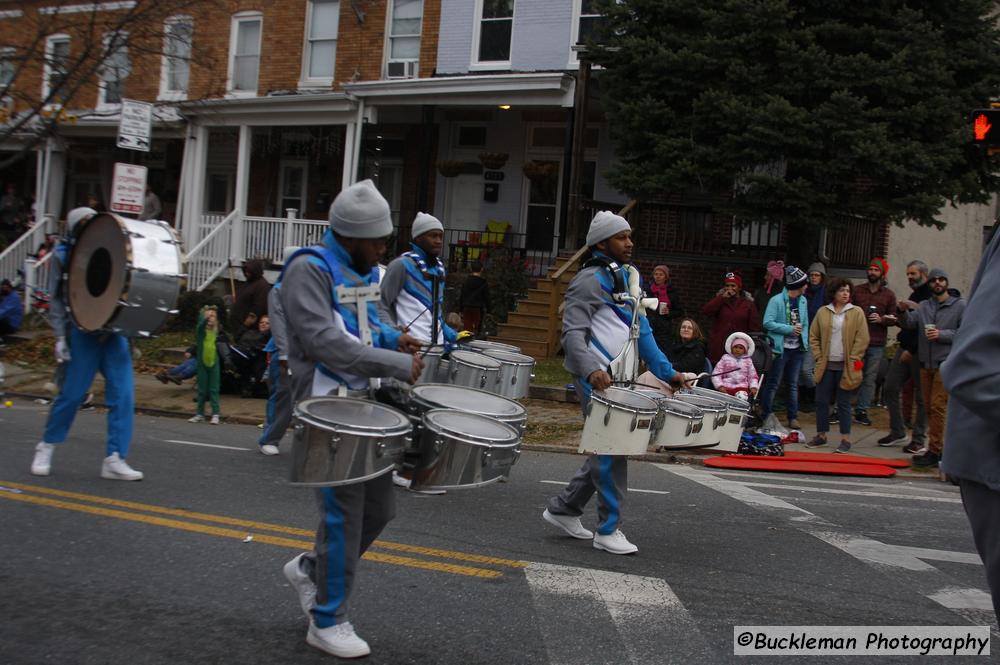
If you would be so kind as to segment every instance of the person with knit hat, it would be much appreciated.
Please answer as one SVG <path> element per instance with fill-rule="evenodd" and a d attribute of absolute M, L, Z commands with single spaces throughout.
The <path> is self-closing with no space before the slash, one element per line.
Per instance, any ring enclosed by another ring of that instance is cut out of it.
<path fill-rule="evenodd" d="M 646 290 L 649 296 L 657 299 L 656 306 L 646 309 L 646 316 L 658 346 L 667 355 L 672 345 L 672 321 L 684 314 L 677 288 L 670 282 L 670 270 L 668 266 L 660 264 L 654 267 L 651 280 L 648 284 Z"/>
<path fill-rule="evenodd" d="M 784 284 L 784 273 L 785 265 L 783 260 L 776 259 L 768 261 L 765 268 L 764 275 L 764 281 L 762 285 L 753 291 L 753 296 L 758 312 L 762 314 L 765 311 L 770 298 L 779 292 Z"/>
<path fill-rule="evenodd" d="M 742 278 L 737 272 L 729 271 L 724 274 L 723 287 L 717 293 L 715 297 L 703 306 L 702 313 L 713 321 L 708 346 L 709 359 L 713 364 L 718 363 L 725 352 L 725 342 L 735 332 L 747 333 L 760 331 L 760 315 L 751 295 L 742 288 Z"/>
<path fill-rule="evenodd" d="M 809 352 L 809 324 L 807 303 L 802 295 L 808 281 L 806 274 L 794 265 L 785 266 L 784 288 L 769 300 L 763 319 L 763 326 L 768 335 L 774 358 L 763 387 L 761 405 L 765 419 L 772 411 L 773 399 L 783 378 L 788 386 L 787 414 L 788 424 L 791 429 L 801 429 L 798 420 L 798 384 L 804 354 Z"/>
<path fill-rule="evenodd" d="M 889 268 L 888 262 L 880 257 L 874 257 L 869 263 L 866 270 L 866 282 L 854 288 L 852 303 L 861 309 L 867 319 L 869 335 L 869 345 L 864 358 L 864 378 L 860 388 L 854 413 L 854 420 L 862 425 L 871 426 L 871 422 L 868 412 L 874 393 L 879 366 L 884 355 L 887 338 L 888 327 L 896 324 L 896 312 L 897 300 L 893 291 L 885 286 Z"/>
<path fill-rule="evenodd" d="M 293 401 L 334 394 L 368 396 L 379 376 L 415 382 L 422 371 L 419 340 L 380 321 L 375 301 L 364 300 L 377 284 L 377 262 L 386 250 L 386 243 L 393 230 L 389 205 L 369 179 L 350 186 L 339 193 L 330 207 L 330 225 L 320 244 L 297 251 L 287 260 L 280 278 L 280 300 L 285 315 L 287 352 Z M 364 553 L 396 513 L 391 474 L 384 474 L 368 481 L 316 490 L 321 516 L 313 551 L 297 555 L 282 569 L 309 620 L 306 643 L 341 658 L 357 658 L 371 653 L 368 644 L 357 635 L 346 613 L 356 580 L 355 570 Z"/>
<path fill-rule="evenodd" d="M 411 250 L 402 254 L 389 263 L 381 283 L 381 297 L 380 308 L 387 321 L 422 341 L 431 344 L 455 343 L 457 332 L 445 323 L 443 307 L 446 273 L 444 265 L 440 258 L 444 239 L 443 225 L 436 217 L 418 211 L 411 228 Z"/>
<path fill-rule="evenodd" d="M 603 391 L 615 383 L 627 384 L 635 381 L 636 366 L 620 362 L 621 358 L 635 358 L 636 352 L 660 381 L 692 380 L 695 375 L 676 372 L 667 358 L 657 346 L 642 308 L 636 300 L 641 296 L 638 271 L 630 265 L 633 246 L 630 226 L 625 218 L 603 210 L 595 216 L 589 228 L 586 241 L 592 255 L 572 280 L 566 293 L 562 329 L 562 342 L 565 353 L 565 368 L 577 378 L 574 383 L 585 413 L 593 391 Z M 591 455 L 559 495 L 550 498 L 542 515 L 543 519 L 574 538 L 591 540 L 594 547 L 615 554 L 631 554 L 639 549 L 621 532 L 621 507 L 627 486 L 627 456 Z M 580 515 L 596 492 L 599 522 L 596 535 L 581 524 Z M 634 317 L 639 316 L 639 338 L 634 341 L 630 336 Z"/>

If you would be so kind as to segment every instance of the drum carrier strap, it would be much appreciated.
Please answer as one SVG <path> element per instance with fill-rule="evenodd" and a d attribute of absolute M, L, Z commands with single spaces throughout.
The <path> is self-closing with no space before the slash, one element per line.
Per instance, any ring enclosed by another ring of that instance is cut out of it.
<path fill-rule="evenodd" d="M 639 313 L 641 294 L 639 298 L 632 297 L 621 273 L 622 265 L 606 256 L 593 256 L 582 264 L 582 268 L 595 267 L 604 269 L 609 272 L 613 282 L 612 297 L 615 302 L 621 304 L 630 303 L 632 307 L 632 319 L 630 327 L 629 339 L 616 357 L 609 362 L 608 371 L 615 383 L 634 383 L 638 375 L 639 362 L 638 353 L 638 341 L 640 330 L 640 322 Z"/>

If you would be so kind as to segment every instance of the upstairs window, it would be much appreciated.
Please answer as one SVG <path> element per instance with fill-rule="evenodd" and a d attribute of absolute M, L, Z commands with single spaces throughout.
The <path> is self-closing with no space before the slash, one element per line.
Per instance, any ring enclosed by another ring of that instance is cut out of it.
<path fill-rule="evenodd" d="M 416 76 L 420 52 L 420 42 L 422 26 L 423 0 L 391 0 L 388 37 L 389 51 L 386 72 L 387 78 L 411 78 Z"/>
<path fill-rule="evenodd" d="M 480 11 L 479 22 L 477 52 L 477 62 L 482 63 L 509 63 L 510 59 L 512 29 L 513 23 L 514 0 L 479 0 Z"/>
<path fill-rule="evenodd" d="M 42 85 L 42 99 L 47 101 L 51 93 L 55 92 L 51 102 L 60 103 L 65 100 L 68 93 L 63 86 L 67 76 L 67 69 L 69 61 L 70 47 L 70 39 L 68 35 L 61 34 L 49 36 L 46 41 L 45 58 Z"/>
<path fill-rule="evenodd" d="M 189 17 L 174 17 L 165 22 L 164 31 L 163 60 L 162 68 L 160 94 L 160 98 L 182 99 L 186 97 L 189 85 L 193 32 L 193 20 Z"/>
<path fill-rule="evenodd" d="M 16 51 L 12 48 L 2 48 L 0 51 L 0 87 L 7 88 L 13 83 L 16 71 L 16 64 L 13 59 Z"/>
<path fill-rule="evenodd" d="M 117 32 L 106 35 L 104 39 L 104 59 L 99 71 L 100 76 L 98 105 L 113 105 L 121 103 L 124 91 L 124 82 L 131 70 L 127 44 L 127 34 Z"/>
<path fill-rule="evenodd" d="M 594 36 L 604 18 L 599 12 L 597 8 L 598 0 L 577 0 L 579 7 L 579 14 L 575 26 L 575 44 L 584 44 Z"/>
<path fill-rule="evenodd" d="M 232 23 L 230 46 L 229 89 L 231 93 L 242 94 L 256 94 L 258 85 L 261 35 L 262 31 L 262 17 L 259 13 L 235 15 Z"/>
<path fill-rule="evenodd" d="M 339 26 L 340 0 L 312 0 L 309 4 L 306 29 L 306 41 L 303 60 L 304 69 L 303 82 L 327 85 L 332 84 L 335 74 L 336 54 Z"/>

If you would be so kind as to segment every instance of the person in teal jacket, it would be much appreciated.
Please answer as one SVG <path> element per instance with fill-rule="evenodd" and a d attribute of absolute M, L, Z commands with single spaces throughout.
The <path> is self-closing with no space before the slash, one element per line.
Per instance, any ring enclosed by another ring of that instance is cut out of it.
<path fill-rule="evenodd" d="M 761 403 L 764 418 L 771 414 L 774 397 L 783 377 L 788 385 L 787 415 L 789 428 L 799 429 L 798 415 L 798 381 L 804 357 L 808 352 L 809 327 L 808 304 L 802 294 L 809 279 L 802 270 L 794 266 L 786 266 L 785 271 L 785 288 L 769 300 L 763 319 L 763 327 L 768 336 L 774 358 L 763 387 Z"/>

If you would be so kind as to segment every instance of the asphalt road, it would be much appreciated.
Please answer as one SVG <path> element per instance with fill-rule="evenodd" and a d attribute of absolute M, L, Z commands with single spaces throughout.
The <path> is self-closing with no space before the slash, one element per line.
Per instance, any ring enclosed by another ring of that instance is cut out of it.
<path fill-rule="evenodd" d="M 744 474 L 648 463 L 631 463 L 623 531 L 641 548 L 636 556 L 615 556 L 565 536 L 539 518 L 546 498 L 580 466 L 581 456 L 524 453 L 508 483 L 432 497 L 397 489 L 397 516 L 362 565 L 349 617 L 374 651 L 365 662 L 383 664 L 606 664 L 761 662 L 770 658 L 733 656 L 734 625 L 992 625 L 997 636 L 983 574 L 955 487 L 937 482 Z M 52 476 L 38 479 L 27 471 L 48 408 L 20 400 L 0 416 L 0 664 L 264 663 L 329 663 L 334 659 L 305 644 L 306 621 L 280 569 L 285 561 L 309 546 L 317 515 L 312 491 L 286 486 L 286 457 L 268 458 L 257 453 L 254 427 L 194 425 L 182 420 L 138 417 L 130 462 L 147 474 L 144 482 L 130 483 L 99 479 L 104 433 L 103 413 L 81 413 L 66 445 L 56 450 Z M 966 659 L 901 657 L 880 657 L 878 662 L 959 662 Z M 784 657 L 779 662 L 837 662 L 846 658 Z M 593 528 L 597 513 L 592 507 L 583 524 Z"/>

